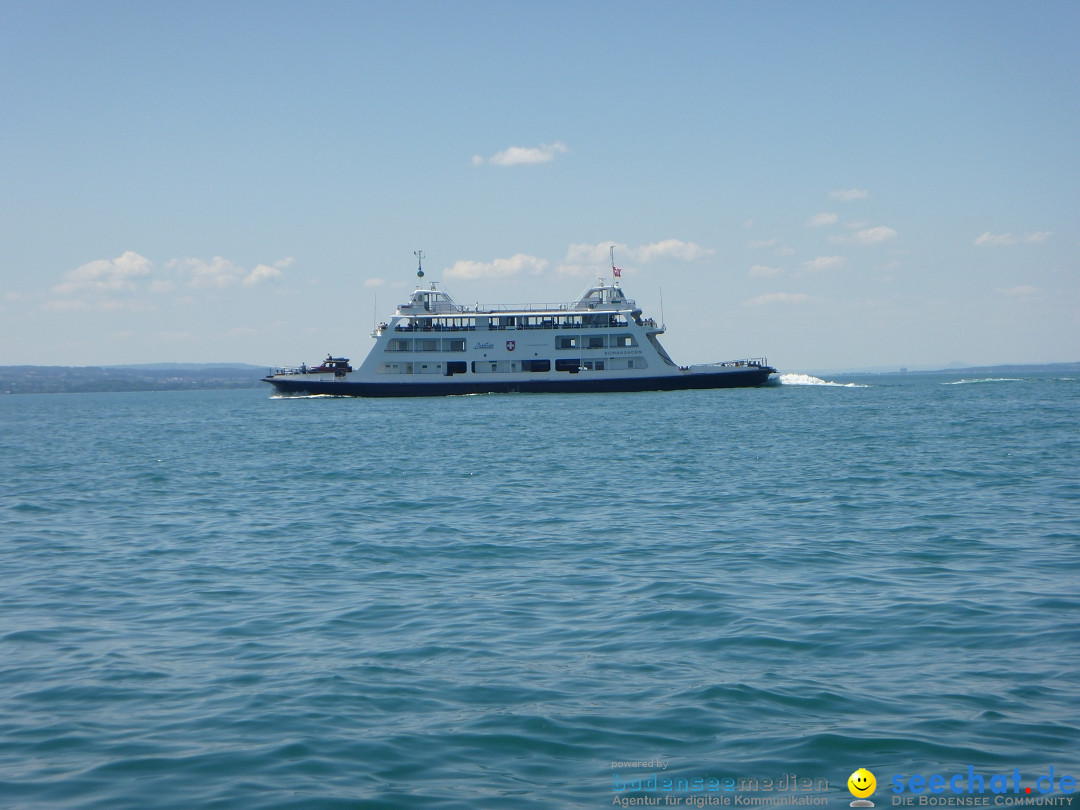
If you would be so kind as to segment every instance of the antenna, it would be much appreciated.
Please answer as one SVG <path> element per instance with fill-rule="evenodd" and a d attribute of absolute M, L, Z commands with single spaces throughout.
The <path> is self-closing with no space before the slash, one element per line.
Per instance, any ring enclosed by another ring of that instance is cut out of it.
<path fill-rule="evenodd" d="M 422 269 L 422 260 L 424 257 L 424 250 L 416 250 L 412 252 L 417 256 L 418 260 L 418 265 L 417 278 L 424 278 L 424 272 Z"/>

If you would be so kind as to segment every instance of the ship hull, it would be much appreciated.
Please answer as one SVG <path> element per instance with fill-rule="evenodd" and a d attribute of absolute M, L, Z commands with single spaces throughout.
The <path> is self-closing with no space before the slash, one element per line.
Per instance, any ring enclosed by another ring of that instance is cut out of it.
<path fill-rule="evenodd" d="M 570 375 L 565 379 L 470 380 L 466 381 L 446 380 L 427 382 L 416 380 L 388 383 L 351 380 L 347 377 L 332 379 L 303 379 L 304 375 L 271 375 L 263 380 L 274 386 L 279 394 L 298 396 L 387 397 L 422 397 L 498 393 L 602 393 L 755 387 L 765 385 L 776 370 L 767 366 L 711 373 L 684 372 L 668 375 L 601 378 L 594 377 L 587 379 L 578 374 Z"/>

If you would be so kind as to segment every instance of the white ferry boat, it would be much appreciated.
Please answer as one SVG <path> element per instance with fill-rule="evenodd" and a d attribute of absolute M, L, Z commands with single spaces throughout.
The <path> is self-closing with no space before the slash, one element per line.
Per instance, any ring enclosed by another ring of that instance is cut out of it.
<path fill-rule="evenodd" d="M 469 308 L 458 304 L 435 283 L 417 286 L 407 302 L 400 304 L 389 321 L 374 328 L 375 345 L 361 365 L 354 370 L 347 358 L 328 356 L 319 366 L 273 369 L 264 379 L 282 394 L 380 397 L 515 393 L 616 392 L 763 386 L 776 372 L 763 357 L 680 367 L 670 357 L 657 339 L 666 329 L 644 314 L 615 281 L 619 269 L 614 267 L 612 280 L 601 279 L 571 303 Z"/>

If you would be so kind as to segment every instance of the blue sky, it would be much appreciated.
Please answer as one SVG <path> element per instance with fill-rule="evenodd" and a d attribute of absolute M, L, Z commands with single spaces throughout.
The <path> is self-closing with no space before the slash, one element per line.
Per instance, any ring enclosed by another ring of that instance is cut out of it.
<path fill-rule="evenodd" d="M 669 327 L 664 342 L 679 363 L 766 355 L 781 371 L 1079 360 L 1080 337 L 1080 2 L 654 2 L 221 2 L 5 2 L 0 14 L 0 364 L 82 365 L 165 361 L 294 364 L 333 352 L 359 359 L 368 352 L 372 322 L 384 319 L 416 283 L 414 249 L 426 252 L 425 271 L 461 302 L 486 304 L 571 300 L 607 266 L 612 244 L 627 292 Z"/>

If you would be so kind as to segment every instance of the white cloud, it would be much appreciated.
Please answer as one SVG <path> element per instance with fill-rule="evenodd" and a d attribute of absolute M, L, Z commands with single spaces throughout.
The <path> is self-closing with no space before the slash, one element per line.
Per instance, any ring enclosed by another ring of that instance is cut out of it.
<path fill-rule="evenodd" d="M 268 280 L 282 277 L 282 271 L 276 266 L 271 266 L 260 264 L 255 267 L 252 271 L 243 278 L 242 283 L 246 286 L 253 286 Z"/>
<path fill-rule="evenodd" d="M 975 239 L 973 244 L 977 246 L 1007 246 L 1021 244 L 1039 244 L 1049 239 L 1054 233 L 1049 231 L 1038 231 L 1020 235 L 1015 235 L 1011 233 L 995 234 L 987 231 Z"/>
<path fill-rule="evenodd" d="M 158 295 L 173 293 L 181 281 L 193 288 L 222 288 L 235 284 L 254 286 L 282 276 L 282 269 L 292 264 L 293 260 L 290 256 L 271 265 L 259 264 L 250 271 L 219 256 L 209 261 L 192 258 L 170 260 L 158 272 L 151 260 L 133 251 L 128 251 L 114 259 L 102 259 L 86 263 L 65 274 L 61 283 L 51 287 L 55 298 L 42 304 L 45 311 L 60 312 L 87 311 L 146 311 L 154 308 L 142 297 L 147 293 Z M 183 298 L 175 303 L 186 303 Z"/>
<path fill-rule="evenodd" d="M 758 249 L 776 246 L 779 240 L 775 238 L 771 238 L 773 239 L 753 241 L 748 244 L 748 249 Z"/>
<path fill-rule="evenodd" d="M 1042 293 L 1042 289 L 1028 285 L 1021 285 L 1013 288 L 998 290 L 1004 295 L 1012 297 L 1029 297 L 1038 295 Z"/>
<path fill-rule="evenodd" d="M 231 261 L 218 256 L 208 261 L 196 258 L 174 259 L 165 266 L 188 278 L 188 286 L 195 288 L 214 288 L 221 289 L 239 283 L 245 286 L 254 286 L 282 276 L 281 269 L 290 266 L 294 261 L 290 256 L 271 265 L 260 264 L 250 271 Z"/>
<path fill-rule="evenodd" d="M 869 193 L 867 190 L 855 189 L 850 189 L 835 190 L 829 193 L 829 198 L 845 201 L 850 201 L 869 198 Z"/>
<path fill-rule="evenodd" d="M 517 275 L 523 272 L 538 273 L 542 272 L 547 265 L 547 261 L 521 253 L 509 258 L 500 258 L 488 263 L 466 260 L 459 261 L 446 271 L 445 277 L 449 279 L 462 279 L 466 280 L 500 278 L 505 278 Z"/>
<path fill-rule="evenodd" d="M 132 251 L 127 251 L 115 259 L 96 260 L 80 266 L 66 274 L 64 283 L 52 287 L 54 292 L 64 295 L 92 292 L 110 292 L 129 291 L 135 288 L 133 279 L 152 273 L 153 264 L 150 260 Z"/>
<path fill-rule="evenodd" d="M 781 269 L 779 268 L 771 267 L 759 264 L 752 267 L 749 273 L 749 277 L 754 278 L 766 278 L 775 276 L 781 273 Z"/>
<path fill-rule="evenodd" d="M 487 163 L 498 166 L 508 166 L 549 162 L 554 159 L 556 155 L 565 153 L 569 151 L 566 145 L 560 142 L 556 142 L 552 144 L 543 144 L 538 147 L 526 147 L 514 146 L 499 152 L 487 159 L 479 155 L 473 155 L 472 164 L 478 166 Z"/>
<path fill-rule="evenodd" d="M 806 294 L 800 293 L 789 293 L 777 292 L 759 296 L 744 302 L 744 306 L 761 306 L 775 304 L 800 304 L 810 300 Z"/>
<path fill-rule="evenodd" d="M 807 227 L 820 227 L 834 224 L 839 220 L 839 216 L 835 213 L 823 212 L 810 217 L 806 224 Z"/>
<path fill-rule="evenodd" d="M 383 278 L 369 278 L 363 282 L 363 286 L 371 288 L 374 287 L 380 287 L 385 286 L 386 282 Z"/>
<path fill-rule="evenodd" d="M 898 232 L 888 226 L 877 226 L 871 228 L 860 230 L 848 236 L 838 236 L 830 237 L 830 241 L 837 243 L 842 243 L 866 245 L 874 244 L 889 240 L 898 237 Z"/>
<path fill-rule="evenodd" d="M 626 261 L 641 263 L 663 260 L 693 261 L 709 255 L 714 251 L 697 244 L 676 239 L 668 239 L 635 247 L 611 242 L 601 242 L 596 244 L 578 243 L 570 245 L 565 261 L 569 265 L 588 264 L 606 266 L 610 263 L 611 249 L 614 245 L 616 265 Z"/>
<path fill-rule="evenodd" d="M 177 272 L 182 276 L 189 277 L 188 285 L 195 288 L 224 288 L 241 280 L 245 274 L 244 269 L 229 260 L 217 256 L 208 261 L 196 258 L 174 259 L 167 264 L 168 268 Z"/>
<path fill-rule="evenodd" d="M 693 261 L 704 257 L 712 253 L 713 251 L 691 242 L 686 242 L 676 239 L 668 239 L 663 241 L 642 246 L 638 248 L 634 257 L 643 264 L 658 259 L 673 259 L 683 261 Z"/>
<path fill-rule="evenodd" d="M 812 271 L 831 269 L 841 267 L 846 263 L 846 259 L 842 256 L 821 256 L 803 263 L 802 266 L 805 270 Z"/>
<path fill-rule="evenodd" d="M 626 244 L 610 242 L 601 242 L 596 244 L 580 243 L 574 243 L 569 246 L 565 260 L 566 264 L 571 265 L 588 264 L 605 266 L 610 264 L 610 251 L 613 246 L 616 255 L 622 260 L 631 256 L 634 251 Z"/>

